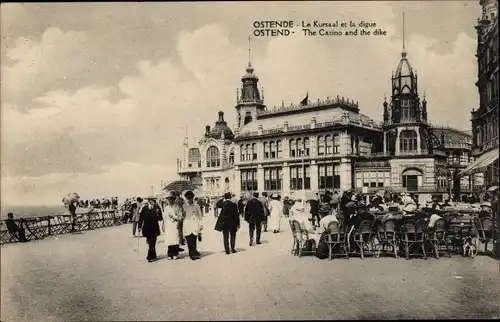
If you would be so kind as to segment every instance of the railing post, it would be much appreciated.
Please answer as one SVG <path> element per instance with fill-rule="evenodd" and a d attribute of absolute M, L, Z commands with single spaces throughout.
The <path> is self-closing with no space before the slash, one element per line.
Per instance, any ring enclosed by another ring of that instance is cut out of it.
<path fill-rule="evenodd" d="M 48 223 L 47 227 L 48 225 L 48 234 L 50 237 L 51 233 L 51 220 L 52 216 L 48 216 L 47 219 Z"/>

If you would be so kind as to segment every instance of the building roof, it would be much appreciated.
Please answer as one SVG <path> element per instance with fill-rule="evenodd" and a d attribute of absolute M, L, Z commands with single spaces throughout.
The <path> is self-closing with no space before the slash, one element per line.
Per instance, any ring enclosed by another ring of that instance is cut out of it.
<path fill-rule="evenodd" d="M 445 147 L 448 147 L 449 145 L 466 144 L 471 144 L 472 139 L 472 135 L 464 131 L 463 131 L 448 127 L 432 127 L 432 132 L 441 140 L 442 135 L 444 135 L 444 139 Z"/>
<path fill-rule="evenodd" d="M 278 115 L 274 117 L 268 117 L 251 122 L 246 125 L 240 130 L 239 134 L 243 135 L 258 131 L 261 125 L 263 130 L 279 129 L 283 129 L 286 121 L 289 127 L 307 125 L 311 124 L 312 118 L 316 117 L 316 123 L 333 122 L 341 122 L 346 116 L 349 121 L 356 121 L 366 125 L 371 124 L 378 124 L 367 116 L 363 114 L 343 109 L 339 107 L 334 107 L 334 108 L 322 110 L 310 110 L 303 113 L 296 114 Z"/>
<path fill-rule="evenodd" d="M 216 139 L 220 139 L 222 138 L 226 139 L 231 140 L 235 137 L 232 131 L 227 124 L 223 116 L 224 114 L 221 110 L 218 114 L 219 118 L 215 125 L 212 129 L 209 134 L 209 137 Z"/>
<path fill-rule="evenodd" d="M 188 181 L 177 180 L 179 181 L 174 181 L 170 183 L 163 188 L 164 191 L 171 191 L 169 190 L 175 191 L 194 190 L 198 188 L 190 182 Z"/>
<path fill-rule="evenodd" d="M 396 77 L 406 76 L 410 76 L 413 74 L 413 70 L 407 58 L 406 59 L 407 54 L 408 53 L 404 52 L 402 53 L 402 57 L 396 69 L 395 76 Z"/>

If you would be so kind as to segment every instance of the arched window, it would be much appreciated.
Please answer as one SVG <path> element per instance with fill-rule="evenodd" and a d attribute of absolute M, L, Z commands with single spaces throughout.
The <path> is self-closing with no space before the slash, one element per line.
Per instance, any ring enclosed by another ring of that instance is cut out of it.
<path fill-rule="evenodd" d="M 325 138 L 325 154 L 329 155 L 332 154 L 333 154 L 333 147 L 332 136 L 328 135 L 326 135 Z"/>
<path fill-rule="evenodd" d="M 302 138 L 301 140 L 300 138 L 296 140 L 297 154 L 297 156 L 302 156 L 303 154 L 303 143 Z"/>
<path fill-rule="evenodd" d="M 234 155 L 234 151 L 231 151 L 229 155 L 229 164 L 232 165 L 233 165 L 235 160 Z"/>
<path fill-rule="evenodd" d="M 410 152 L 417 151 L 417 135 L 415 131 L 413 130 L 403 130 L 400 135 L 400 152 Z"/>
<path fill-rule="evenodd" d="M 252 155 L 252 160 L 257 160 L 257 156 L 256 145 L 254 142 L 251 147 Z"/>
<path fill-rule="evenodd" d="M 201 167 L 201 156 L 200 152 L 198 148 L 190 148 L 188 152 L 188 167 Z"/>
<path fill-rule="evenodd" d="M 318 139 L 318 155 L 324 155 L 325 153 L 325 138 L 323 136 L 319 136 Z"/>
<path fill-rule="evenodd" d="M 297 154 L 297 143 L 295 139 L 291 139 L 289 142 L 290 146 L 290 157 L 295 157 Z"/>
<path fill-rule="evenodd" d="M 264 155 L 264 159 L 268 159 L 270 157 L 269 148 L 269 144 L 266 142 L 264 142 L 263 145 Z"/>
<path fill-rule="evenodd" d="M 273 141 L 271 141 L 270 144 L 270 158 L 276 158 L 276 143 Z"/>
<path fill-rule="evenodd" d="M 220 165 L 220 155 L 218 147 L 212 146 L 210 147 L 209 147 L 206 154 L 207 156 L 207 162 L 206 160 L 207 167 L 219 167 Z"/>
<path fill-rule="evenodd" d="M 340 142 L 338 134 L 334 134 L 332 137 L 333 153 L 335 154 L 339 154 L 340 152 Z"/>
<path fill-rule="evenodd" d="M 244 161 L 245 159 L 245 148 L 243 144 L 241 145 L 240 146 L 240 161 Z"/>
<path fill-rule="evenodd" d="M 304 155 L 309 156 L 310 154 L 310 147 L 309 138 L 304 138 L 303 143 L 304 141 Z"/>
<path fill-rule="evenodd" d="M 404 187 L 409 191 L 418 191 L 418 187 L 422 185 L 422 173 L 419 169 L 413 168 L 408 168 L 410 169 L 405 169 L 402 173 L 402 179 L 403 187 Z"/>
<path fill-rule="evenodd" d="M 247 160 L 247 161 L 251 160 L 252 152 L 250 144 L 247 144 L 245 148 L 245 153 L 246 155 L 245 160 Z"/>

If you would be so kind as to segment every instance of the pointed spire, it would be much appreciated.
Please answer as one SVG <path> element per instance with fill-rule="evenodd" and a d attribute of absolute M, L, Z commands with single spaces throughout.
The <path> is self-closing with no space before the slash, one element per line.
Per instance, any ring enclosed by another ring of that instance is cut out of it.
<path fill-rule="evenodd" d="M 247 73 L 253 73 L 253 69 L 251 63 L 251 37 L 249 34 L 248 39 L 249 44 L 248 51 L 248 63 L 247 70 L 246 68 Z"/>
<path fill-rule="evenodd" d="M 402 16 L 402 49 L 402 56 L 403 58 L 406 57 L 407 52 L 406 54 L 405 43 L 405 14 L 403 11 Z"/>

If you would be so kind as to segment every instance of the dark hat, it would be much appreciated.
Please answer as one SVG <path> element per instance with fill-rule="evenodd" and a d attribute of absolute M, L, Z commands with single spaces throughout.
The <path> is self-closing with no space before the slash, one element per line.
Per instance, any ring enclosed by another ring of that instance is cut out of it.
<path fill-rule="evenodd" d="M 224 199 L 231 199 L 232 198 L 232 194 L 230 192 L 226 192 L 224 195 Z"/>
<path fill-rule="evenodd" d="M 195 195 L 193 191 L 189 190 L 185 192 L 184 195 L 187 199 L 188 196 L 193 196 L 194 198 L 194 194 Z"/>
<path fill-rule="evenodd" d="M 147 199 L 150 200 L 155 200 L 158 199 L 154 196 L 148 196 Z"/>

